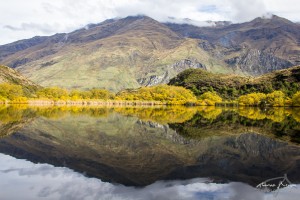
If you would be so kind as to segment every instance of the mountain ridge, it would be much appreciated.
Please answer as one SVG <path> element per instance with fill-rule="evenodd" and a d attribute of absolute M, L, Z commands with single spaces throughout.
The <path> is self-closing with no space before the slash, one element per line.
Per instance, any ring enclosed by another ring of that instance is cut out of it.
<path fill-rule="evenodd" d="M 259 75 L 276 70 L 287 68 L 298 64 L 300 61 L 299 52 L 300 54 L 300 38 L 299 34 L 300 30 L 300 26 L 286 19 L 274 15 L 270 18 L 257 18 L 249 22 L 237 24 L 231 24 L 227 26 L 219 27 L 197 27 L 190 25 L 181 25 L 167 24 L 170 29 L 186 37 L 194 38 L 198 38 L 208 41 L 204 44 L 208 51 L 217 52 L 224 61 L 231 67 L 235 69 L 239 69 L 251 75 Z"/>
<path fill-rule="evenodd" d="M 114 91 L 119 91 L 123 89 L 166 83 L 180 72 L 190 68 L 199 68 L 218 73 L 231 73 L 251 75 L 259 75 L 276 70 L 288 68 L 300 62 L 300 38 L 297 34 L 300 30 L 299 25 L 279 17 L 275 16 L 269 19 L 258 18 L 246 23 L 236 24 L 228 24 L 212 27 L 198 27 L 190 25 L 179 24 L 161 23 L 147 16 L 130 16 L 125 18 L 107 20 L 98 24 L 92 24 L 69 33 L 62 33 L 47 37 L 38 37 L 0 46 L 0 62 L 18 70 L 21 74 L 43 86 L 58 86 L 68 88 L 90 89 L 95 87 L 108 89 Z"/>

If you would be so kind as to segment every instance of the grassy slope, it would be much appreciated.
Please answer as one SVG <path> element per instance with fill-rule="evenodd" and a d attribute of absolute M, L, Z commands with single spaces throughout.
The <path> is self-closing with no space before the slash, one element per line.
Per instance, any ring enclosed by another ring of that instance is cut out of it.
<path fill-rule="evenodd" d="M 13 84 L 20 85 L 23 87 L 25 93 L 29 95 L 32 92 L 38 88 L 41 87 L 26 78 L 14 70 L 6 66 L 0 65 L 0 83 L 9 83 Z"/>
<path fill-rule="evenodd" d="M 199 39 L 186 39 L 182 38 L 163 25 L 149 18 L 136 20 L 117 30 L 114 34 L 107 37 L 82 43 L 50 44 L 46 47 L 42 45 L 33 47 L 15 54 L 14 58 L 35 58 L 44 51 L 54 49 L 57 53 L 49 55 L 25 64 L 18 68 L 20 72 L 30 79 L 44 86 L 57 86 L 69 88 L 79 88 L 84 89 L 96 87 L 117 91 L 127 88 L 136 88 L 140 86 L 136 79 L 148 77 L 152 75 L 161 76 L 167 71 L 172 78 L 179 72 L 170 68 L 167 66 L 184 59 L 195 59 L 199 62 L 207 66 L 208 69 L 215 72 L 226 72 L 230 69 L 223 67 L 224 63 L 213 58 L 198 45 Z M 96 30 L 81 31 L 78 40 L 83 40 L 101 30 L 102 26 L 93 28 Z M 6 62 L 12 62 L 11 58 L 7 58 Z"/>

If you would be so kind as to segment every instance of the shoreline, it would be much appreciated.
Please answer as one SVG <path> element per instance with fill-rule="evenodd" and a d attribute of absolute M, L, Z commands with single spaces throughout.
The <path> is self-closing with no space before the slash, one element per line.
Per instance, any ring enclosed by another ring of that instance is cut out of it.
<path fill-rule="evenodd" d="M 263 109 L 265 108 L 280 107 L 291 108 L 295 108 L 300 107 L 300 106 L 285 105 L 283 106 L 273 106 L 267 105 L 262 107 L 257 105 L 239 105 L 238 103 L 234 102 L 223 102 L 215 103 L 215 105 L 204 105 L 193 102 L 187 102 L 182 104 L 182 103 L 154 101 L 142 101 L 138 100 L 134 101 L 122 100 L 95 100 L 97 99 L 91 100 L 60 100 L 40 99 L 30 99 L 26 101 L 4 101 L 0 102 L 0 105 L 17 105 L 40 106 L 177 106 L 196 107 L 200 106 L 225 107 L 255 107 Z"/>

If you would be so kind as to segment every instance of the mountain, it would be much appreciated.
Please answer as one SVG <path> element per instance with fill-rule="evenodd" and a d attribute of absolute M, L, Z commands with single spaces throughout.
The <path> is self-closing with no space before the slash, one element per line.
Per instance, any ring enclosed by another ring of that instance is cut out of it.
<path fill-rule="evenodd" d="M 35 38 L 18 42 L 0 47 L 2 53 L 1 61 L 16 69 L 32 80 L 44 86 L 56 85 L 69 88 L 84 88 L 103 87 L 114 91 L 118 91 L 125 88 L 135 88 L 141 85 L 151 85 L 163 82 L 165 83 L 179 72 L 191 67 L 198 68 L 205 68 L 214 71 L 228 71 L 222 62 L 215 59 L 198 46 L 198 40 L 184 38 L 179 36 L 164 25 L 148 17 L 142 16 L 130 17 L 122 19 L 108 20 L 96 25 L 91 25 L 68 34 L 58 34 L 53 36 L 40 38 Z"/>
<path fill-rule="evenodd" d="M 178 24 L 166 24 L 170 29 L 184 37 L 191 38 L 196 38 L 204 40 L 199 45 L 214 56 L 226 62 L 229 67 L 235 70 L 240 70 L 247 74 L 256 76 L 259 75 L 276 70 L 290 67 L 300 63 L 300 25 L 283 18 L 274 15 L 270 18 L 257 18 L 249 22 L 238 24 L 229 24 L 224 26 L 210 27 L 198 27 L 186 24 L 182 25 Z"/>
<path fill-rule="evenodd" d="M 163 24 L 145 16 L 131 16 L 120 19 L 110 19 L 98 24 L 90 24 L 83 28 L 70 33 L 62 33 L 47 37 L 36 37 L 0 46 L 0 62 L 14 68 L 31 80 L 43 86 L 58 86 L 68 88 L 75 88 L 86 89 L 95 87 L 118 91 L 128 88 L 136 88 L 142 85 L 147 86 L 167 82 L 183 70 L 191 68 L 200 68 L 211 72 L 253 75 L 258 75 L 275 70 L 287 68 L 297 64 L 300 60 L 299 55 L 300 25 L 274 15 L 271 19 L 258 18 L 250 22 L 239 24 L 234 24 L 222 22 L 215 26 L 205 27 L 200 27 L 184 24 Z"/>
<path fill-rule="evenodd" d="M 197 95 L 204 93 L 204 92 L 213 90 L 219 93 L 223 98 L 228 99 L 235 99 L 241 95 L 246 94 L 253 92 L 259 92 L 268 93 L 274 90 L 281 90 L 286 92 L 290 96 L 296 92 L 300 90 L 300 66 L 297 66 L 286 69 L 278 70 L 256 77 L 248 77 L 231 74 L 226 75 L 222 74 L 217 74 L 213 73 L 200 69 L 189 69 L 184 71 L 180 73 L 175 77 L 170 80 L 169 85 L 182 86 L 193 91 Z"/>
<path fill-rule="evenodd" d="M 21 85 L 26 93 L 30 94 L 33 91 L 40 87 L 40 86 L 29 80 L 23 76 L 13 69 L 9 68 L 10 67 L 0 65 L 0 84 L 3 83 L 8 83 L 12 84 Z"/>

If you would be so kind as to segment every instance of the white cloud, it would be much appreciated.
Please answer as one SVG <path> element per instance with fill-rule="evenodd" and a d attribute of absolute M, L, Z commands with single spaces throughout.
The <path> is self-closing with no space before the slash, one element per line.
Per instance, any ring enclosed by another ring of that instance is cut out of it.
<path fill-rule="evenodd" d="M 232 9 L 232 19 L 239 22 L 247 21 L 251 20 L 256 17 L 261 16 L 262 16 L 267 13 L 265 2 L 261 0 L 251 0 L 251 2 L 247 1 L 235 0 L 228 1 L 228 2 Z"/>
<path fill-rule="evenodd" d="M 10 0 L 0 2 L 0 45 L 17 40 L 35 36 L 36 35 L 49 35 L 61 32 L 68 32 L 86 25 L 90 23 L 98 23 L 106 19 L 117 17 L 124 17 L 130 15 L 144 14 L 160 21 L 168 21 L 169 17 L 173 17 L 180 20 L 188 17 L 193 22 L 199 22 L 209 20 L 217 21 L 230 20 L 236 22 L 243 22 L 263 15 L 270 12 L 294 21 L 300 21 L 300 4 L 299 0 L 226 0 L 164 0 L 88 0 L 84 1 L 62 0 L 28 0 L 24 1 L 16 0 Z"/>

